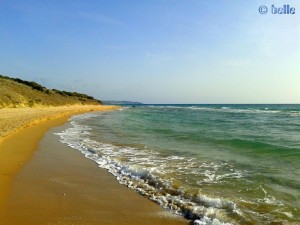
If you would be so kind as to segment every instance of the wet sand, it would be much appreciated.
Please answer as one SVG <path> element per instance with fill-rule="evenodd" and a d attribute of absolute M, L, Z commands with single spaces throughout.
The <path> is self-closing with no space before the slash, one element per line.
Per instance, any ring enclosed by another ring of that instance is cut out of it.
<path fill-rule="evenodd" d="M 31 108 L 6 108 L 0 109 L 0 217 L 2 211 L 3 205 L 10 189 L 10 184 L 14 176 L 20 169 L 25 162 L 30 159 L 30 158 L 37 147 L 38 142 L 49 128 L 63 124 L 67 121 L 70 116 L 80 113 L 93 111 L 110 110 L 117 108 L 114 106 L 102 106 L 88 105 L 84 106 L 80 105 L 76 105 L 72 106 L 51 107 Z"/>
<path fill-rule="evenodd" d="M 6 148 L 10 152 L 4 156 L 8 160 L 2 160 L 6 165 L 0 164 L 0 200 L 2 199 L 0 206 L 0 225 L 21 225 L 64 224 L 69 225 L 74 224 L 78 225 L 91 224 L 175 224 L 189 224 L 182 218 L 174 215 L 133 191 L 119 184 L 112 175 L 97 166 L 94 162 L 87 159 L 80 153 L 59 142 L 57 136 L 52 133 L 64 129 L 60 127 L 53 128 L 43 136 L 49 128 L 66 122 L 67 117 L 39 123 L 37 126 L 31 126 L 6 138 L 1 145 L 0 153 L 2 159 Z M 27 156 L 16 161 L 15 158 L 18 154 Z M 15 164 L 10 163 L 11 159 Z"/>

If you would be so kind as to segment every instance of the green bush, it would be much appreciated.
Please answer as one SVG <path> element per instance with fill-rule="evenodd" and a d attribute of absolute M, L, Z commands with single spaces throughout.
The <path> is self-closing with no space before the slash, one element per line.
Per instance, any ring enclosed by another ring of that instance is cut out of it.
<path fill-rule="evenodd" d="M 28 102 L 28 106 L 31 107 L 35 106 L 34 105 L 34 101 L 33 100 L 29 100 Z"/>

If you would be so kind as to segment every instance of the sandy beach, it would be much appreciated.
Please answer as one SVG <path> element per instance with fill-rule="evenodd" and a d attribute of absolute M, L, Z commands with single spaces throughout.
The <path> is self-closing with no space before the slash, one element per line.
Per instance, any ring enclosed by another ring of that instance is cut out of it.
<path fill-rule="evenodd" d="M 164 210 L 154 203 L 144 198 L 133 191 L 119 184 L 114 177 L 104 170 L 99 168 L 95 163 L 85 158 L 78 152 L 60 143 L 57 136 L 53 134 L 63 129 L 62 127 L 56 127 L 66 123 L 67 119 L 72 115 L 90 111 L 115 109 L 111 106 L 83 106 L 76 106 L 72 107 L 30 108 L 12 109 L 0 109 L 1 140 L 0 149 L 0 225 L 53 224 L 187 224 L 187 221 Z"/>
<path fill-rule="evenodd" d="M 3 138 L 23 129 L 39 123 L 45 121 L 49 121 L 54 119 L 63 118 L 66 120 L 69 116 L 81 113 L 93 111 L 111 110 L 119 107 L 115 106 L 79 105 L 74 105 L 72 106 L 62 106 L 52 107 L 14 108 L 0 108 L 0 143 L 3 139 Z"/>

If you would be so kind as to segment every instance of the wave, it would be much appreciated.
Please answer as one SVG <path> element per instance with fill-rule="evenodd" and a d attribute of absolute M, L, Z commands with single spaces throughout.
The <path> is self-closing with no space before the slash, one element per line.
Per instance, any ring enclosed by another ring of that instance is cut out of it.
<path fill-rule="evenodd" d="M 195 110 L 210 111 L 215 112 L 232 113 L 253 114 L 282 114 L 295 117 L 300 116 L 300 111 L 291 109 L 292 110 L 284 109 L 271 109 L 267 107 L 251 108 L 241 108 L 226 106 L 217 106 L 219 105 L 212 106 L 186 105 L 181 105 L 183 106 L 177 105 L 149 105 L 147 106 L 143 106 L 141 107 L 145 107 L 157 109 L 163 109 L 190 110 Z"/>
<path fill-rule="evenodd" d="M 225 146 L 231 146 L 238 149 L 249 150 L 254 153 L 257 152 L 261 153 L 266 152 L 271 152 L 269 151 L 275 152 L 278 154 L 282 154 L 287 156 L 291 155 L 292 157 L 293 155 L 298 153 L 300 149 L 295 147 L 288 147 L 280 145 L 276 145 L 275 143 L 272 144 L 264 142 L 248 140 L 244 139 L 234 138 L 233 139 L 221 140 L 216 141 L 216 142 Z"/>
<path fill-rule="evenodd" d="M 170 162 L 175 163 L 178 169 L 183 169 L 188 165 L 192 164 L 193 159 L 185 160 L 185 157 L 174 156 L 170 156 L 163 159 L 157 152 L 132 148 L 127 146 L 116 146 L 99 142 L 89 138 L 90 127 L 80 125 L 74 121 L 70 123 L 75 127 L 69 128 L 65 132 L 57 133 L 60 137 L 60 141 L 75 149 L 81 151 L 85 157 L 94 161 L 102 168 L 106 169 L 122 184 L 136 191 L 140 194 L 159 204 L 163 208 L 170 210 L 189 219 L 194 221 L 194 224 L 220 224 L 227 225 L 231 224 L 228 217 L 225 222 L 220 219 L 224 217 L 224 212 L 231 215 L 235 215 L 235 217 L 241 217 L 240 213 L 235 203 L 225 199 L 209 197 L 200 192 L 196 193 L 190 192 L 182 186 L 174 185 L 173 179 L 164 174 L 167 169 L 165 163 Z M 217 172 L 217 167 L 222 165 L 219 162 L 219 165 L 203 165 L 204 171 L 207 171 L 209 166 L 215 167 L 213 170 Z M 127 156 L 128 162 L 126 163 L 119 158 Z M 216 180 L 220 180 L 223 178 L 216 176 Z"/>
<path fill-rule="evenodd" d="M 231 151 L 238 150 L 238 155 L 242 154 L 247 157 L 241 159 L 214 157 L 205 154 L 206 148 L 200 150 L 205 152 L 200 154 L 191 151 L 186 154 L 180 148 L 168 149 L 168 152 L 159 148 L 156 152 L 155 147 L 148 147 L 146 142 L 137 141 L 132 143 L 128 141 L 117 141 L 112 144 L 103 142 L 107 130 L 100 136 L 102 127 L 106 121 L 100 122 L 102 114 L 74 116 L 71 120 L 72 127 L 63 132 L 59 133 L 60 141 L 67 144 L 71 147 L 80 151 L 88 158 L 94 161 L 102 168 L 106 169 L 115 176 L 119 183 L 125 185 L 165 208 L 192 220 L 194 224 L 257 224 L 262 224 L 264 220 L 276 217 L 285 218 L 298 214 L 289 208 L 289 203 L 280 201 L 281 197 L 280 191 L 273 189 L 272 185 L 283 187 L 290 187 L 290 199 L 295 195 L 294 186 L 298 184 L 296 180 L 282 179 L 277 174 L 278 170 L 266 160 L 261 159 L 270 156 L 269 151 L 272 157 L 280 157 L 281 162 L 290 162 L 294 157 L 299 156 L 299 151 L 286 147 L 279 146 L 274 143 L 266 143 L 265 139 L 246 140 L 242 138 L 220 139 L 216 137 L 212 139 L 213 147 L 206 150 L 212 150 L 215 148 L 230 150 L 230 155 L 240 157 Z M 126 121 L 130 124 L 126 116 L 133 116 L 140 111 L 129 108 L 125 113 Z M 257 170 L 253 170 L 253 158 L 260 155 L 260 163 Z M 151 109 L 142 109 L 141 114 L 147 112 L 151 113 Z M 100 119 L 85 120 L 97 115 Z M 262 180 L 266 186 L 257 188 Z M 168 130 L 162 130 L 163 133 L 174 133 Z M 115 120 L 120 115 L 116 114 L 111 119 Z M 203 147 L 202 142 L 192 142 Z M 156 127 L 150 123 L 147 129 Z M 149 134 L 158 133 L 155 129 Z M 172 109 L 166 107 L 163 111 Z M 223 108 L 222 110 L 230 110 L 230 108 Z M 198 131 L 197 139 L 201 136 Z M 274 174 L 274 183 L 271 179 Z M 193 132 L 187 136 L 192 137 Z M 250 155 L 252 162 L 248 161 Z M 106 113 L 103 118 L 108 118 Z M 173 144 L 175 139 L 172 135 Z M 120 143 L 130 143 L 125 145 Z M 111 124 L 110 120 L 106 122 Z M 90 127 L 85 125 L 89 123 Z M 266 170 L 263 168 L 271 168 Z"/>
<path fill-rule="evenodd" d="M 248 108 L 250 109 L 242 109 L 226 107 L 217 108 L 195 107 L 190 107 L 190 109 L 196 110 L 200 110 L 213 111 L 227 113 L 240 113 L 247 114 L 245 113 L 252 114 L 260 114 L 262 113 L 267 114 L 271 114 L 282 113 L 282 111 L 278 110 L 259 109 L 254 109 Z"/>

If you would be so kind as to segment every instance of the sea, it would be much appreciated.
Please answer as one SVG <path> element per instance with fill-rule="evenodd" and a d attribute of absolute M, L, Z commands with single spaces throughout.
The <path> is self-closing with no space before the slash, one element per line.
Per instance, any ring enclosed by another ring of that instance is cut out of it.
<path fill-rule="evenodd" d="M 100 167 L 109 171 L 118 181 L 121 185 L 125 185 L 146 198 L 157 203 L 162 207 L 186 218 L 196 225 L 217 225 L 222 224 L 263 225 L 300 224 L 300 105 L 257 105 L 174 104 L 170 105 L 127 105 L 115 111 L 90 113 L 72 117 L 70 121 L 72 126 L 59 133 L 60 141 L 81 152 L 83 156 L 96 162 Z"/>

